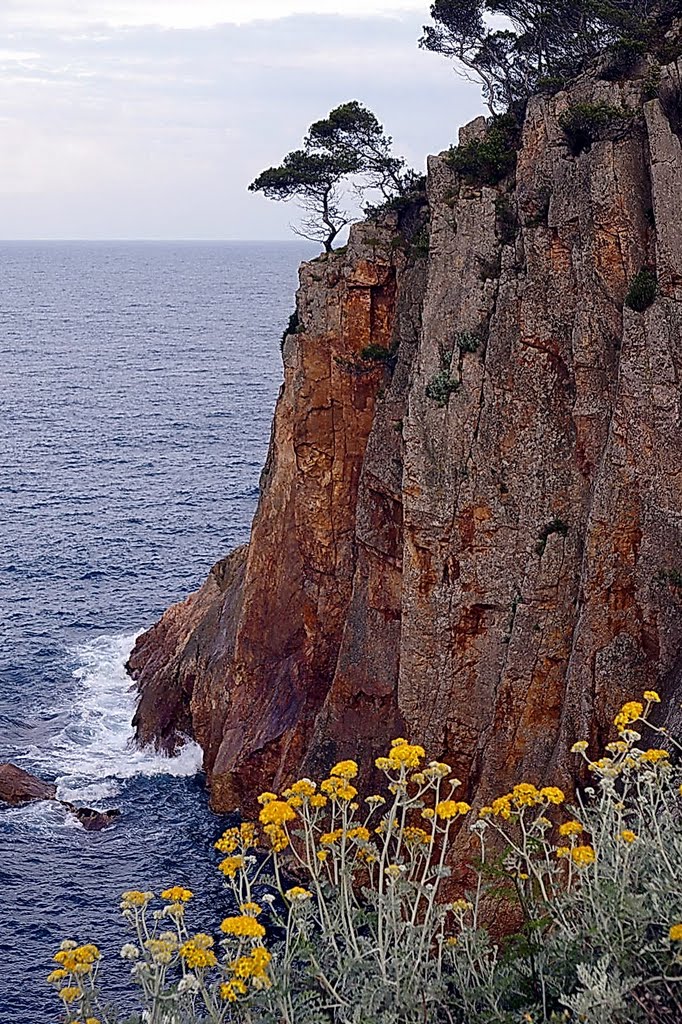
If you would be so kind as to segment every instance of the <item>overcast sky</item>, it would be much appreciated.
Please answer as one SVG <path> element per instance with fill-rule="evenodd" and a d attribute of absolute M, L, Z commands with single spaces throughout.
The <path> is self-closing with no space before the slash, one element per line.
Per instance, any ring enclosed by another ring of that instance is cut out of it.
<path fill-rule="evenodd" d="M 307 126 L 340 102 L 357 98 L 374 110 L 411 164 L 422 169 L 427 153 L 440 151 L 455 141 L 458 127 L 482 111 L 478 88 L 460 80 L 444 59 L 418 50 L 417 41 L 428 14 L 429 0 L 0 0 L 0 237 L 7 239 L 56 238 L 266 239 L 290 237 L 288 226 L 296 211 L 245 191 L 256 174 L 299 145 Z"/>

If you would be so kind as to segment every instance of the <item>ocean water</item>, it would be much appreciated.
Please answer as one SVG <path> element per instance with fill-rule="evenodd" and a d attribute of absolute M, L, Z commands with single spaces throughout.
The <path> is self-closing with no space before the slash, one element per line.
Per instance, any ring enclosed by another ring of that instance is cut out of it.
<path fill-rule="evenodd" d="M 292 307 L 298 263 L 314 254 L 306 243 L 0 243 L 0 761 L 9 760 L 57 783 L 59 796 L 87 806 L 120 808 L 121 817 L 105 832 L 89 833 L 55 803 L 0 810 L 0 1021 L 24 1024 L 59 1020 L 58 1005 L 44 982 L 53 952 L 63 937 L 99 942 L 105 953 L 102 977 L 126 1005 L 130 987 L 117 951 L 127 936 L 118 915 L 119 894 L 127 888 L 154 889 L 178 882 L 197 892 L 193 918 L 205 928 L 216 926 L 223 898 L 212 843 L 227 823 L 208 811 L 200 768 L 200 751 L 191 742 L 173 759 L 134 749 L 130 725 L 135 699 L 123 667 L 136 635 L 156 620 L 166 607 L 199 586 L 214 561 L 248 538 L 281 372 L 279 339 Z"/>

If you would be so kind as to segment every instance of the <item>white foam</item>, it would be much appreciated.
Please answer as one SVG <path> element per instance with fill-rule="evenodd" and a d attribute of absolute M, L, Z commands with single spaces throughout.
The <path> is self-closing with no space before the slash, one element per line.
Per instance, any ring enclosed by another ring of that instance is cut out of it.
<path fill-rule="evenodd" d="M 189 740 L 175 756 L 167 757 L 149 748 L 141 749 L 135 746 L 132 722 L 136 704 L 136 694 L 124 667 L 138 634 L 101 636 L 79 647 L 75 653 L 80 664 L 73 674 L 74 688 L 62 696 L 60 710 L 64 711 L 64 702 L 69 713 L 67 725 L 53 739 L 48 747 L 42 749 L 32 748 L 29 752 L 32 764 L 42 766 L 57 776 L 58 798 L 85 802 L 92 806 L 110 802 L 120 789 L 120 782 L 138 775 L 151 776 L 158 775 L 193 776 L 201 769 L 202 753 L 198 745 Z"/>

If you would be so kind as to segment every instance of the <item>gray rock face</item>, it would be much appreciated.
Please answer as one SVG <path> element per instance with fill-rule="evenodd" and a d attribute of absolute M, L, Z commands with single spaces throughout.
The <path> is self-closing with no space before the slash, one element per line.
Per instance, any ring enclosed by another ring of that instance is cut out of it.
<path fill-rule="evenodd" d="M 562 782 L 576 738 L 604 741 L 619 703 L 649 688 L 679 698 L 682 642 L 682 217 L 682 157 L 673 100 L 679 96 L 680 66 L 663 70 L 659 99 L 649 100 L 643 77 L 617 83 L 586 76 L 555 97 L 536 97 L 529 103 L 515 177 L 493 186 L 467 184 L 442 156 L 429 159 L 427 255 L 423 232 L 406 241 L 404 224 L 356 227 L 347 252 L 303 267 L 298 305 L 305 332 L 288 338 L 284 378 L 251 546 L 221 592 L 214 579 L 139 641 L 130 663 L 141 688 L 139 735 L 169 744 L 188 721 L 205 749 L 214 805 L 224 810 L 248 802 L 248 793 L 290 781 L 295 772 L 358 754 L 367 764 L 393 734 L 403 733 L 454 765 L 473 803 L 521 780 Z M 577 154 L 561 128 L 560 117 L 576 102 L 630 108 L 625 129 L 598 137 Z M 639 313 L 625 304 L 633 280 L 644 267 L 654 269 L 659 285 L 653 304 Z M 367 367 L 360 353 L 376 343 L 391 348 L 391 360 Z M 144 708 L 165 705 L 175 710 L 160 731 Z M 482 125 L 475 121 L 461 138 L 480 138 Z"/>

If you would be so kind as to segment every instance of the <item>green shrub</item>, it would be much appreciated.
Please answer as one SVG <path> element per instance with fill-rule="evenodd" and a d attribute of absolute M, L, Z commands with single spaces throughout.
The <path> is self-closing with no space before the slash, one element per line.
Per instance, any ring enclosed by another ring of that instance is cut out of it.
<path fill-rule="evenodd" d="M 427 760 L 424 748 L 400 738 L 376 761 L 382 792 L 361 800 L 358 763 L 348 759 L 333 766 L 325 780 L 298 779 L 280 793 L 261 793 L 259 820 L 228 829 L 216 843 L 229 895 L 219 937 L 196 931 L 191 923 L 193 892 L 177 884 L 156 895 L 136 889 L 123 894 L 121 910 L 133 937 L 120 951 L 140 989 L 141 1011 L 129 1021 L 162 1024 L 517 1024 L 527 1021 L 584 1024 L 674 1024 L 679 1021 L 682 978 L 682 774 L 671 757 L 680 744 L 649 720 L 659 694 L 646 690 L 641 700 L 627 701 L 614 720 L 618 738 L 593 760 L 583 739 L 572 746 L 593 782 L 570 808 L 562 789 L 521 781 L 476 811 L 457 794 L 461 784 L 448 764 Z M 47 979 L 62 1003 L 65 1021 L 110 1024 L 118 1020 L 100 988 L 102 955 L 96 945 L 65 941 L 55 956 L 57 966 Z M 444 892 L 457 833 L 479 851 L 478 866 L 469 865 L 474 887 L 467 897 Z M 494 910 L 524 923 L 503 945 L 492 938 L 484 925 Z M 639 740 L 649 730 L 664 747 L 649 747 Z"/>
<path fill-rule="evenodd" d="M 481 344 L 481 339 L 479 335 L 470 331 L 458 332 L 455 338 L 455 342 L 461 352 L 468 353 L 472 353 L 477 351 Z"/>
<path fill-rule="evenodd" d="M 281 345 L 283 347 L 288 337 L 295 334 L 300 333 L 304 330 L 299 318 L 298 309 L 295 309 L 290 316 L 287 326 L 282 334 Z"/>
<path fill-rule="evenodd" d="M 391 350 L 383 346 L 374 343 L 362 349 L 360 354 L 362 359 L 366 361 L 382 362 L 383 363 L 390 361 L 393 354 Z"/>
<path fill-rule="evenodd" d="M 632 111 L 602 103 L 596 104 L 580 103 L 572 106 L 559 117 L 559 125 L 567 138 L 572 153 L 575 157 L 585 150 L 590 148 L 593 143 L 607 137 L 616 137 L 622 134 L 632 126 L 634 115 Z"/>
<path fill-rule="evenodd" d="M 516 166 L 517 152 L 520 142 L 520 129 L 516 118 L 509 114 L 492 118 L 484 137 L 451 149 L 447 158 L 449 165 L 470 184 L 479 185 L 496 185 L 513 172 Z"/>
<path fill-rule="evenodd" d="M 435 402 L 439 407 L 443 407 L 447 406 L 450 396 L 460 388 L 460 382 L 453 377 L 449 370 L 442 370 L 434 376 L 426 387 L 425 391 L 426 397 Z"/>
<path fill-rule="evenodd" d="M 657 290 L 657 278 L 655 273 L 650 269 L 644 268 L 636 275 L 631 284 L 625 300 L 625 305 L 629 308 L 640 313 L 646 311 L 652 304 L 656 298 Z"/>

